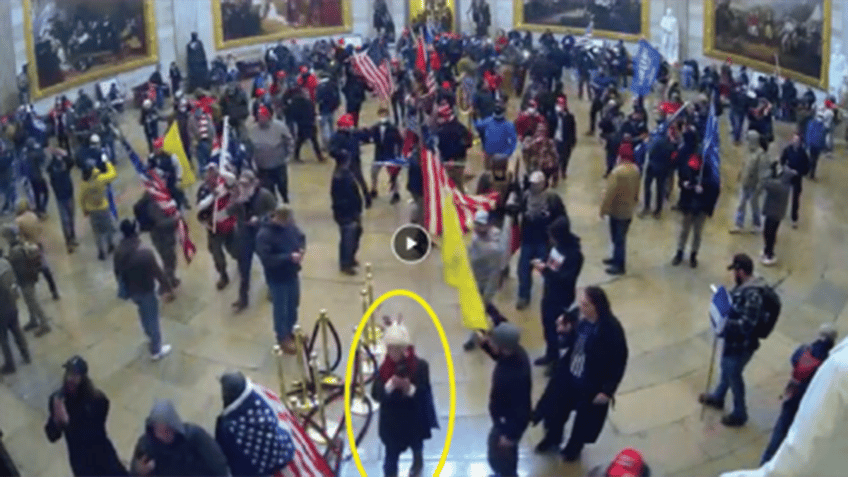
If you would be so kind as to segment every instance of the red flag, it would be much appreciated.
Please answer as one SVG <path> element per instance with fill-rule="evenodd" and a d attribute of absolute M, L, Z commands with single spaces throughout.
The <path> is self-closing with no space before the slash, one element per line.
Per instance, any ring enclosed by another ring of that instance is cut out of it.
<path fill-rule="evenodd" d="M 425 74 L 427 73 L 427 62 L 426 51 L 423 36 L 418 36 L 418 45 L 415 65 L 417 70 Z"/>
<path fill-rule="evenodd" d="M 421 164 L 423 184 L 424 226 L 432 235 L 441 235 L 443 228 L 441 212 L 443 192 L 447 191 L 453 195 L 453 201 L 459 217 L 463 232 L 467 232 L 471 221 L 477 211 L 482 210 L 490 211 L 495 207 L 499 194 L 495 192 L 482 195 L 468 195 L 459 191 L 451 179 L 447 177 L 443 164 L 433 151 L 424 148 Z"/>

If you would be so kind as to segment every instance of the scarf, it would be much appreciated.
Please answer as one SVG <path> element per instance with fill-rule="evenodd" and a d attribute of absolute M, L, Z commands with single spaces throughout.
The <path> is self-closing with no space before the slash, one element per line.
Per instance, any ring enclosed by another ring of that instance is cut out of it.
<path fill-rule="evenodd" d="M 397 367 L 397 363 L 388 356 L 386 356 L 379 369 L 379 375 L 381 383 L 385 384 L 392 376 L 396 374 Z M 416 372 L 417 361 L 413 346 L 409 346 L 406 351 L 403 359 L 405 360 L 407 367 L 409 380 L 413 380 Z"/>

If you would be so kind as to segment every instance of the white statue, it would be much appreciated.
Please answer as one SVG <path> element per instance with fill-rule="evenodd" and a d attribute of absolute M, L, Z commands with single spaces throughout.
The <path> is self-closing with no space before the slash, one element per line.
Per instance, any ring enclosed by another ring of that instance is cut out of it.
<path fill-rule="evenodd" d="M 830 93 L 838 98 L 840 97 L 840 93 L 844 83 L 843 79 L 848 75 L 848 62 L 842 51 L 842 42 L 836 38 L 832 44 L 829 68 L 829 89 Z"/>
<path fill-rule="evenodd" d="M 665 16 L 661 19 L 660 26 L 662 30 L 661 52 L 665 60 L 671 64 L 679 63 L 679 29 L 677 19 L 673 16 L 671 8 L 667 8 Z"/>

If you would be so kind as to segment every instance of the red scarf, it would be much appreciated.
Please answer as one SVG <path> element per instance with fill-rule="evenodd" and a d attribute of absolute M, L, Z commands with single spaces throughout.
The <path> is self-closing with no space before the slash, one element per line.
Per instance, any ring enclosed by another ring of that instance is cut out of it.
<path fill-rule="evenodd" d="M 384 360 L 379 369 L 379 376 L 382 384 L 384 384 L 396 373 L 397 363 L 394 361 L 387 355 Z M 417 361 L 413 346 L 409 346 L 405 352 L 404 359 L 406 361 L 409 379 L 413 381 L 416 371 Z"/>

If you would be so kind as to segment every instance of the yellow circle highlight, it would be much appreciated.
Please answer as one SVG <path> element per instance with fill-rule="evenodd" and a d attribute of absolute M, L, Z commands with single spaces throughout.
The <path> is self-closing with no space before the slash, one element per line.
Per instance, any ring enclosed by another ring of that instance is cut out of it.
<path fill-rule="evenodd" d="M 440 339 L 446 360 L 449 383 L 449 392 L 450 396 L 448 424 L 444 446 L 437 466 L 433 475 L 438 477 L 446 461 L 450 446 L 455 422 L 456 406 L 456 388 L 454 367 L 446 335 L 441 323 L 436 314 L 426 301 L 413 291 L 402 289 L 395 289 L 382 295 L 366 310 L 355 331 L 349 353 L 344 382 L 344 407 L 346 432 L 354 461 L 361 477 L 367 477 L 356 445 L 351 413 L 351 385 L 356 349 L 368 319 L 384 301 L 390 298 L 401 296 L 411 298 L 425 310 L 436 328 Z"/>

